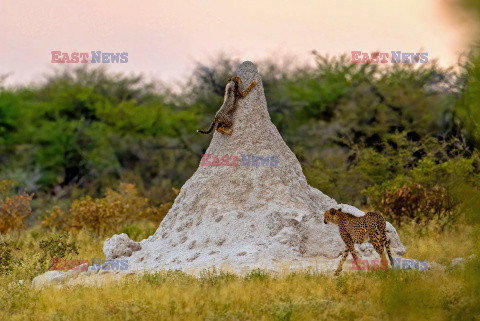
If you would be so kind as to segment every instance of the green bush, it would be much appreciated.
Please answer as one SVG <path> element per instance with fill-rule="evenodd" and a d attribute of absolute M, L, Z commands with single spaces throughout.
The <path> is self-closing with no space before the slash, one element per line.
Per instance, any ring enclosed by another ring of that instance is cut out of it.
<path fill-rule="evenodd" d="M 430 220 L 436 220 L 442 227 L 458 219 L 461 214 L 459 207 L 465 197 L 465 191 L 469 188 L 477 190 L 479 186 L 478 153 L 475 153 L 468 158 L 464 157 L 457 157 L 443 163 L 439 163 L 430 158 L 424 158 L 420 160 L 415 168 L 390 180 L 369 187 L 363 191 L 369 198 L 370 206 L 381 211 L 391 220 L 399 224 L 413 220 L 418 223 L 424 223 Z"/>
<path fill-rule="evenodd" d="M 12 254 L 12 250 L 10 244 L 5 241 L 1 240 L 3 241 L 0 241 L 0 275 L 4 275 L 13 271 L 15 260 L 14 256 Z"/>
<path fill-rule="evenodd" d="M 43 272 L 51 268 L 53 263 L 53 259 L 65 259 L 69 257 L 74 254 L 78 255 L 78 249 L 74 241 L 70 242 L 68 241 L 69 237 L 68 233 L 65 232 L 60 234 L 56 233 L 53 233 L 45 240 L 40 241 L 39 247 L 42 252 L 41 256 L 35 264 L 37 269 Z"/>
<path fill-rule="evenodd" d="M 35 87 L 1 88 L 0 96 L 0 178 L 20 178 L 22 186 L 38 195 L 33 203 L 33 221 L 54 205 L 57 212 L 77 199 L 68 212 L 77 217 L 71 227 L 77 229 L 85 227 L 84 221 L 100 219 L 103 225 L 122 225 L 101 215 L 110 204 L 100 204 L 105 192 L 125 182 L 138 186 L 138 197 L 148 198 L 153 206 L 171 203 L 175 196 L 171 188 L 180 186 L 193 174 L 211 138 L 196 134 L 196 129 L 206 126 L 222 102 L 226 78 L 234 73 L 239 61 L 224 55 L 206 64 L 198 63 L 182 88 L 174 93 L 169 87 L 144 81 L 142 77 L 110 73 L 104 70 L 79 68 L 53 74 L 44 82 Z M 273 59 L 259 64 L 271 117 L 282 136 L 301 162 L 309 183 L 341 202 L 366 207 L 373 205 L 374 197 L 378 193 L 401 188 L 405 183 L 388 186 L 407 177 L 428 189 L 437 185 L 450 191 L 453 187 L 444 185 L 442 178 L 436 183 L 414 178 L 410 172 L 420 166 L 422 160 L 429 159 L 435 164 L 449 163 L 456 158 L 470 159 L 477 147 L 478 116 L 474 109 L 478 104 L 478 54 L 473 53 L 464 69 L 442 68 L 434 61 L 424 64 L 356 64 L 351 62 L 348 55 L 330 57 L 314 54 L 316 65 L 306 67 L 286 66 Z M 97 223 L 92 222 L 93 229 L 101 232 Z"/>

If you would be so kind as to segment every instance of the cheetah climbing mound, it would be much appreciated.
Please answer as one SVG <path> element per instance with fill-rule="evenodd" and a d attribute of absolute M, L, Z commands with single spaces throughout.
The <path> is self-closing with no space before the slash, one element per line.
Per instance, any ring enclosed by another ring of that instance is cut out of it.
<path fill-rule="evenodd" d="M 269 116 L 261 77 L 255 65 L 247 61 L 240 65 L 235 74 L 242 79 L 241 91 L 253 81 L 257 83 L 246 97 L 240 98 L 233 118 L 232 135 L 226 135 L 215 131 L 206 153 L 213 156 L 199 163 L 199 167 L 193 175 L 183 186 L 172 207 L 154 234 L 138 243 L 132 241 L 125 235 L 116 235 L 105 242 L 104 251 L 107 259 L 128 260 L 128 272 L 153 271 L 163 269 L 181 270 L 190 273 L 197 273 L 213 267 L 243 274 L 257 268 L 271 270 L 287 268 L 302 268 L 315 267 L 326 270 L 334 270 L 345 247 L 336 226 L 323 224 L 323 213 L 333 207 L 342 207 L 343 211 L 359 216 L 365 213 L 352 206 L 340 204 L 320 191 L 308 185 L 300 164 L 279 133 Z M 387 236 L 391 241 L 393 257 L 403 256 L 405 250 L 393 226 L 387 222 Z M 379 258 L 369 243 L 357 247 L 358 254 L 364 258 Z M 230 164 L 239 166 L 205 166 L 215 164 L 215 155 L 221 163 L 226 154 Z M 90 267 L 88 274 L 100 273 Z"/>

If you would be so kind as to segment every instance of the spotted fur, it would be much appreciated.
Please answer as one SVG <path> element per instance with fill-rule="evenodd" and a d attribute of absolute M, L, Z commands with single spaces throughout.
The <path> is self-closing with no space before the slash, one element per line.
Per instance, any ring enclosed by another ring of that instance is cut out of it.
<path fill-rule="evenodd" d="M 390 242 L 386 236 L 386 222 L 383 216 L 377 212 L 368 212 L 365 216 L 358 217 L 348 213 L 344 213 L 341 209 L 336 209 L 332 208 L 324 213 L 324 224 L 333 223 L 338 225 L 341 237 L 347 247 L 343 253 L 335 274 L 341 272 L 343 264 L 347 257 L 349 252 L 351 253 L 357 265 L 359 261 L 354 245 L 362 243 L 369 239 L 377 253 L 380 255 L 382 264 L 388 265 L 385 255 L 384 248 L 385 247 L 392 267 L 394 263 L 389 246 Z"/>
<path fill-rule="evenodd" d="M 232 134 L 232 129 L 228 129 L 233 125 L 233 114 L 237 107 L 237 100 L 246 96 L 256 84 L 254 80 L 249 86 L 249 87 L 242 92 L 240 88 L 242 81 L 239 77 L 232 77 L 228 79 L 225 91 L 224 101 L 221 107 L 216 114 L 212 123 L 210 127 L 207 131 L 197 130 L 197 132 L 204 134 L 208 134 L 217 126 L 216 130 L 223 134 Z"/>

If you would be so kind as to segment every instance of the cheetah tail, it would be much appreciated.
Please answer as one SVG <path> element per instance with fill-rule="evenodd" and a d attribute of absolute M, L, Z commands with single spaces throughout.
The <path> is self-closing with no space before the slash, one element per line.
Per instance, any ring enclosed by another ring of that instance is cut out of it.
<path fill-rule="evenodd" d="M 215 120 L 214 120 L 211 125 L 209 129 L 206 131 L 198 130 L 196 131 L 203 134 L 207 134 L 211 133 L 215 126 L 216 122 Z"/>

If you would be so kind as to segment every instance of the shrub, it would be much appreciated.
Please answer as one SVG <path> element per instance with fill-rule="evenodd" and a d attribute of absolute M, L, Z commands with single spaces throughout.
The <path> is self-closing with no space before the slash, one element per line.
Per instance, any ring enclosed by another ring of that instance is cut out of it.
<path fill-rule="evenodd" d="M 8 194 L 14 184 L 14 182 L 7 180 L 5 181 L 0 181 L 0 233 L 5 233 L 13 229 L 24 228 L 24 221 L 32 212 L 30 203 L 33 197 L 33 194 L 27 194 L 15 195 L 9 198 Z"/>
<path fill-rule="evenodd" d="M 123 183 L 119 187 L 119 192 L 108 189 L 105 198 L 97 199 L 93 199 L 89 196 L 73 201 L 68 211 L 63 211 L 60 207 L 56 206 L 52 208 L 42 223 L 45 226 L 59 228 L 66 230 L 76 230 L 87 229 L 101 235 L 118 229 L 126 223 L 141 220 L 150 220 L 159 222 L 166 214 L 172 203 L 163 204 L 159 207 L 153 207 L 148 205 L 148 199 L 139 196 L 135 186 L 131 184 Z"/>
<path fill-rule="evenodd" d="M 468 158 L 464 156 L 458 156 L 441 163 L 434 158 L 428 157 L 419 160 L 416 167 L 404 173 L 399 174 L 393 178 L 373 185 L 363 191 L 369 198 L 370 206 L 385 213 L 388 219 L 399 224 L 411 221 L 422 224 L 430 220 L 436 220 L 441 229 L 460 217 L 461 211 L 459 205 L 463 202 L 466 192 L 471 188 L 473 192 L 479 189 L 479 175 L 478 168 L 479 154 L 475 150 Z"/>
<path fill-rule="evenodd" d="M 445 188 L 437 185 L 430 188 L 425 187 L 417 183 L 410 185 L 404 185 L 398 189 L 385 191 L 377 207 L 381 211 L 392 221 L 400 224 L 410 219 L 419 222 L 424 222 L 428 220 L 437 219 L 449 222 L 454 217 L 455 209 L 455 202 Z"/>
<path fill-rule="evenodd" d="M 0 180 L 0 200 L 3 199 L 8 196 L 13 187 L 14 187 L 15 183 L 13 180 Z"/>
<path fill-rule="evenodd" d="M 75 242 L 68 242 L 68 233 L 65 233 L 60 234 L 54 233 L 49 236 L 46 240 L 42 240 L 39 244 L 39 246 L 42 251 L 42 255 L 37 262 L 37 267 L 42 271 L 49 269 L 52 265 L 52 259 L 63 259 L 67 257 L 72 254 L 78 254 L 78 249 Z"/>
<path fill-rule="evenodd" d="M 0 245 L 0 275 L 4 275 L 12 271 L 13 270 L 14 258 L 12 255 L 12 250 L 7 242 L 1 240 Z"/>

